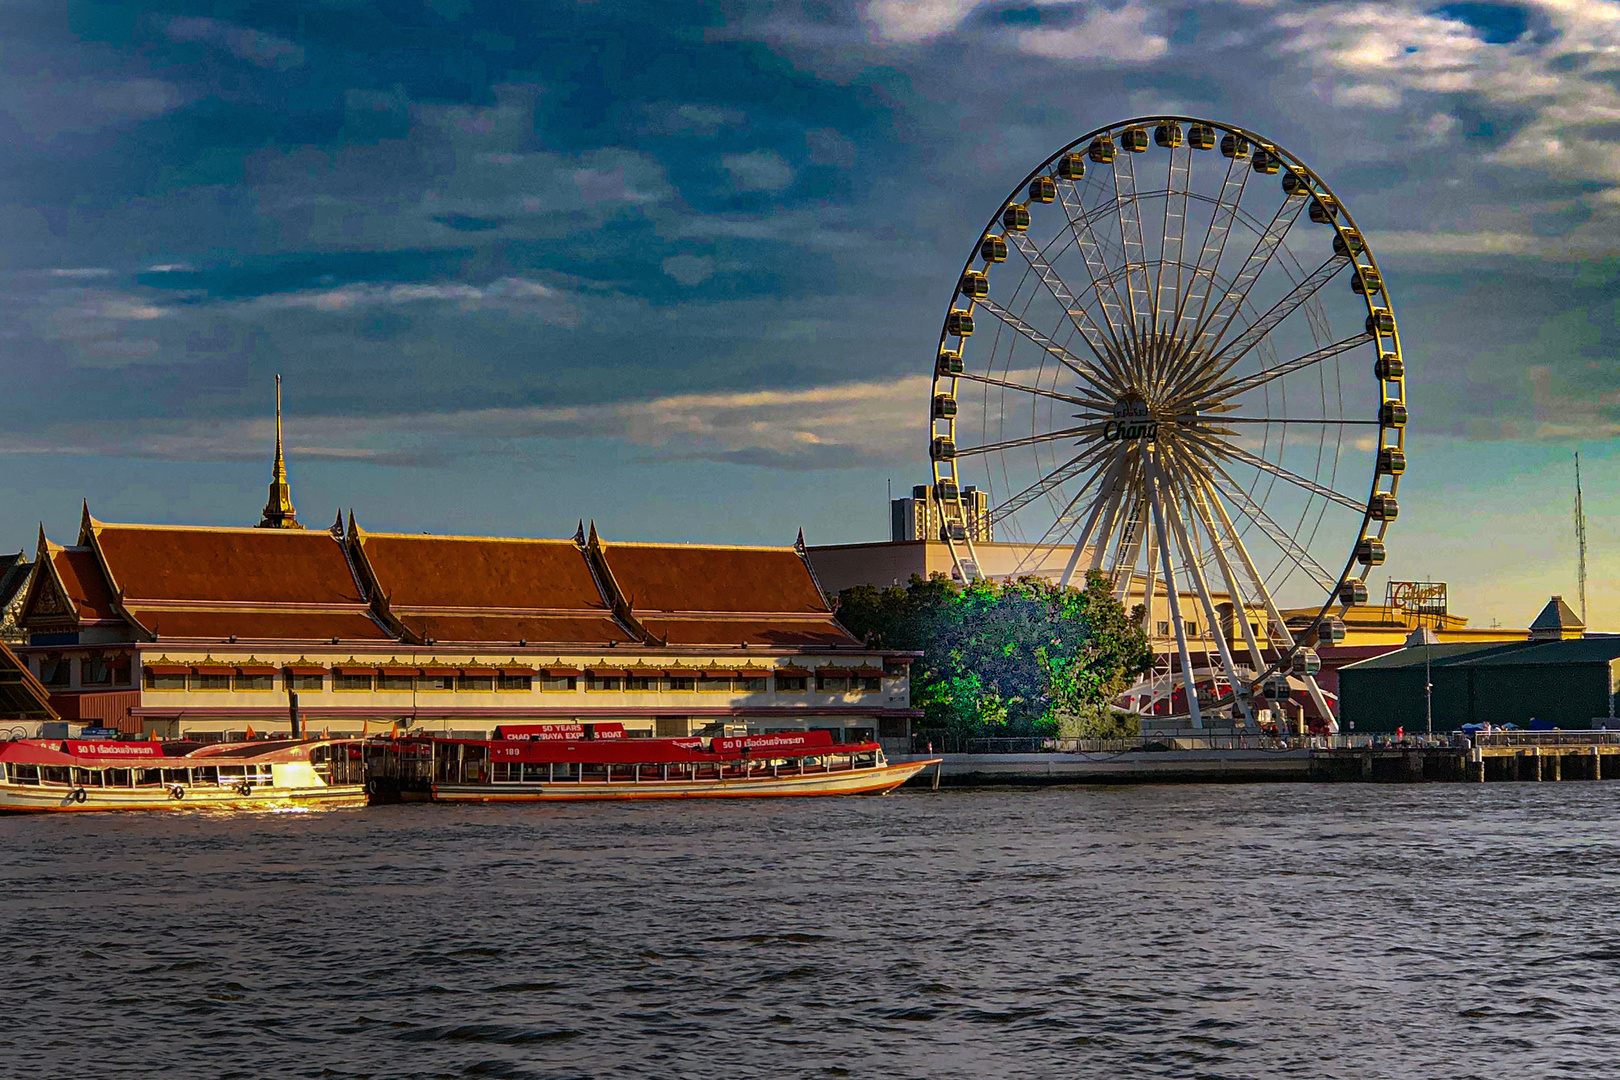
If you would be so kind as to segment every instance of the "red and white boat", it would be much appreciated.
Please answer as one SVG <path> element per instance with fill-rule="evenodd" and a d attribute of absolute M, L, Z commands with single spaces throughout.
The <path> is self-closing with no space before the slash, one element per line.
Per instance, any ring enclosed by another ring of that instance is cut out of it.
<path fill-rule="evenodd" d="M 540 725 L 497 732 L 509 736 L 489 741 L 425 737 L 373 740 L 367 748 L 368 774 L 378 798 L 443 802 L 537 802 L 548 801 L 861 795 L 887 793 L 942 759 L 934 758 L 890 764 L 877 742 L 837 743 L 829 732 L 817 731 L 707 738 L 622 738 L 618 725 L 603 724 L 586 731 L 571 725 Z"/>
<path fill-rule="evenodd" d="M 367 800 L 361 742 L 326 740 L 201 744 L 140 741 L 25 740 L 0 743 L 0 812 L 79 812 L 83 811 L 212 809 L 255 810 L 293 806 L 362 804 Z"/>

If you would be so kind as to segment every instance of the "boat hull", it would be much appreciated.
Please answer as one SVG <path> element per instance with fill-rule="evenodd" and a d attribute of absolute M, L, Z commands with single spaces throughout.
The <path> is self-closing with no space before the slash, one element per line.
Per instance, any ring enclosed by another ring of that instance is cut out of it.
<path fill-rule="evenodd" d="M 929 759 L 868 768 L 802 775 L 746 777 L 706 780 L 622 780 L 614 782 L 513 782 L 497 784 L 434 784 L 431 790 L 432 801 L 484 803 L 768 797 L 794 797 L 880 795 L 893 790 L 928 767 L 938 764 L 941 759 Z"/>
<path fill-rule="evenodd" d="M 0 813 L 104 812 L 109 811 L 176 811 L 202 809 L 241 811 L 280 809 L 289 807 L 362 805 L 367 801 L 363 784 L 325 786 L 316 788 L 255 788 L 246 797 L 233 788 L 185 787 L 183 798 L 174 799 L 169 788 L 143 789 L 70 788 L 64 785 L 20 785 L 0 783 Z M 82 800 L 76 795 L 79 790 L 85 794 Z"/>

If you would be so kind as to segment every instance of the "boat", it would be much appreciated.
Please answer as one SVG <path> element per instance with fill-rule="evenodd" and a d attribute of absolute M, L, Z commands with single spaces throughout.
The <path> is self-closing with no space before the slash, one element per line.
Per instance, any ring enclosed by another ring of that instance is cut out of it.
<path fill-rule="evenodd" d="M 496 731 L 498 738 L 486 740 L 415 736 L 371 740 L 366 749 L 369 783 L 377 801 L 428 801 L 444 803 L 554 802 L 559 801 L 861 795 L 886 793 L 943 759 L 931 758 L 891 763 L 877 742 L 839 743 L 826 731 L 678 738 L 623 738 L 618 725 L 541 725 Z"/>
<path fill-rule="evenodd" d="M 357 740 L 287 740 L 208 744 L 178 742 L 21 739 L 0 743 L 0 812 L 74 812 L 123 810 L 170 811 L 195 808 L 257 810 L 294 806 L 363 805 L 366 797 L 362 743 Z"/>

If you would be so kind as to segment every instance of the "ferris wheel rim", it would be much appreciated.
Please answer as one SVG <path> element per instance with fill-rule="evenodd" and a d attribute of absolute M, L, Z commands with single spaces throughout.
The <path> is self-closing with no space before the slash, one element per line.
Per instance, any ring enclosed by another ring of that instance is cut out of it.
<path fill-rule="evenodd" d="M 1368 331 L 1358 340 L 1354 337 L 1323 345 L 1318 338 L 1318 349 L 1309 354 L 1290 360 L 1288 364 L 1301 364 L 1307 361 L 1314 365 L 1323 361 L 1310 359 L 1315 352 L 1336 348 L 1341 352 L 1370 343 L 1375 351 L 1383 355 L 1392 355 L 1399 359 L 1401 355 L 1398 331 L 1394 316 L 1394 304 L 1383 278 L 1375 253 L 1345 202 L 1334 193 L 1330 185 L 1297 154 L 1272 139 L 1250 129 L 1215 119 L 1172 113 L 1159 113 L 1138 116 L 1112 122 L 1095 128 L 1073 139 L 1049 155 L 1017 183 L 1000 203 L 977 234 L 974 246 L 957 277 L 959 283 L 966 279 L 980 253 L 981 246 L 996 234 L 996 229 L 1007 209 L 1016 204 L 1020 193 L 1025 190 L 1034 190 L 1031 186 L 1043 177 L 1053 177 L 1056 163 L 1080 149 L 1091 146 L 1095 140 L 1106 136 L 1111 139 L 1118 133 L 1132 129 L 1146 130 L 1149 126 L 1170 125 L 1200 125 L 1219 135 L 1231 135 L 1247 141 L 1249 148 L 1275 156 L 1281 168 L 1287 168 L 1289 176 L 1303 178 L 1305 201 L 1289 220 L 1289 228 L 1298 220 L 1304 206 L 1313 202 L 1324 203 L 1331 208 L 1327 221 L 1322 223 L 1331 225 L 1336 242 L 1350 245 L 1350 237 L 1354 238 L 1354 245 L 1347 247 L 1349 254 L 1343 258 L 1342 264 L 1334 266 L 1323 281 L 1307 294 L 1303 302 L 1311 300 L 1319 289 L 1348 267 L 1361 284 L 1365 284 L 1364 271 L 1371 271 L 1373 278 L 1381 284 L 1375 295 L 1373 290 L 1364 291 L 1358 286 L 1357 291 L 1366 303 Z M 1222 417 L 1223 422 L 1265 424 L 1268 431 L 1271 425 L 1278 425 L 1285 429 L 1290 424 L 1316 423 L 1325 428 L 1322 439 L 1326 445 L 1326 423 L 1364 423 L 1377 426 L 1376 447 L 1380 453 L 1379 461 L 1374 463 L 1371 480 L 1367 489 L 1367 499 L 1352 509 L 1359 509 L 1361 515 L 1358 533 L 1359 539 L 1346 557 L 1343 565 L 1335 576 L 1323 569 L 1324 576 L 1331 578 L 1332 584 L 1326 587 L 1327 595 L 1309 624 L 1312 629 L 1297 639 L 1281 624 L 1282 620 L 1278 618 L 1278 628 L 1286 648 L 1281 641 L 1275 646 L 1276 658 L 1265 670 L 1254 675 L 1250 682 L 1257 684 L 1275 675 L 1286 673 L 1290 669 L 1294 658 L 1306 648 L 1303 639 L 1312 632 L 1319 633 L 1333 608 L 1338 607 L 1341 613 L 1350 607 L 1348 602 L 1341 603 L 1340 597 L 1351 582 L 1364 584 L 1371 571 L 1373 563 L 1362 561 L 1358 572 L 1358 552 L 1363 541 L 1374 540 L 1381 545 L 1389 528 L 1390 517 L 1374 517 L 1373 508 L 1376 497 L 1383 493 L 1393 500 L 1398 492 L 1402 473 L 1404 469 L 1405 427 L 1404 412 L 1402 421 L 1397 424 L 1385 424 L 1382 419 L 1383 411 L 1381 407 L 1379 420 L 1367 421 L 1337 421 L 1262 417 L 1256 418 L 1234 417 Z M 950 461 L 948 470 L 942 468 L 942 460 L 932 453 L 932 446 L 938 437 L 938 423 L 940 418 L 936 416 L 931 403 L 929 433 L 931 444 L 930 457 L 936 492 L 948 492 L 938 497 L 941 504 L 955 509 L 955 521 L 965 523 L 968 519 L 961 495 L 962 489 L 960 470 L 954 457 Z M 1037 487 L 1064 470 L 1085 459 L 1078 472 L 1087 478 L 1069 504 L 1069 509 L 1094 485 L 1098 485 L 1099 497 L 1107 486 L 1104 475 L 1109 472 L 1108 454 L 1096 452 L 1097 448 L 1083 446 L 1079 452 L 1068 456 L 1067 461 L 1039 478 L 1032 487 Z M 1146 259 L 1146 247 L 1142 245 L 1143 258 L 1134 265 L 1127 254 L 1122 265 L 1114 270 L 1114 278 L 1109 283 L 1109 287 L 1115 291 L 1117 298 L 1117 279 L 1122 276 L 1127 280 L 1128 287 L 1135 288 L 1129 282 L 1130 275 L 1139 271 L 1152 283 L 1151 292 L 1154 305 L 1154 327 L 1157 334 L 1158 304 L 1163 294 L 1165 273 L 1169 264 L 1164 255 L 1168 234 L 1161 234 L 1160 258 L 1156 261 Z M 1165 212 L 1168 220 L 1171 201 L 1179 194 L 1183 200 L 1183 219 L 1185 215 L 1185 202 L 1192 198 L 1190 178 L 1191 161 L 1190 148 L 1187 167 L 1188 175 L 1184 190 L 1178 193 L 1174 186 L 1175 155 L 1178 143 L 1168 147 L 1171 157 L 1170 174 L 1164 191 L 1151 190 L 1143 194 L 1137 191 L 1134 164 L 1131 168 L 1131 191 L 1127 194 L 1120 192 L 1118 186 L 1119 170 L 1115 170 L 1115 203 L 1122 203 L 1128 199 L 1134 203 L 1163 196 L 1165 202 Z M 958 539 L 947 526 L 941 536 L 949 547 L 953 565 L 957 573 L 965 581 L 976 575 L 979 561 L 973 536 L 967 531 Z M 1107 349 L 1098 349 L 1091 336 L 1085 332 L 1077 315 L 1093 323 L 1093 329 L 1099 331 L 1106 330 L 1113 344 L 1119 348 L 1119 327 L 1109 320 L 1104 320 L 1104 326 L 1097 327 L 1088 312 L 1082 307 L 1079 312 L 1071 311 L 1070 316 L 1075 325 L 1067 335 L 1071 344 L 1075 331 L 1079 334 L 1086 347 L 1090 348 L 1094 358 L 1104 369 L 1111 366 Z M 948 373 L 942 369 L 942 365 L 937 359 L 932 377 L 930 400 L 936 403 L 940 395 L 942 383 L 948 384 L 949 395 L 954 402 L 961 379 L 984 384 L 987 395 L 991 385 L 998 385 L 993 378 L 969 374 L 964 369 Z M 1239 308 L 1232 311 L 1227 317 L 1216 340 L 1216 347 L 1222 346 L 1222 340 L 1235 327 L 1241 325 L 1236 336 L 1224 343 L 1225 350 L 1232 350 L 1241 339 L 1263 323 L 1264 318 L 1240 324 L 1241 304 L 1247 300 L 1246 294 L 1239 302 Z M 1105 406 L 1107 390 L 1101 383 L 1094 383 L 1089 389 L 1094 390 L 1097 396 L 1085 401 L 1086 394 L 1080 393 L 1068 395 L 1048 393 L 1043 396 L 1082 408 L 1095 409 Z M 1400 374 L 1380 381 L 1379 397 L 1387 404 L 1394 402 L 1404 407 L 1406 400 L 1404 370 L 1404 362 L 1400 369 Z M 946 318 L 942 324 L 936 348 L 936 357 L 942 360 L 952 335 L 951 331 L 952 317 L 957 313 L 956 304 L 961 295 L 959 291 L 953 290 Z M 1283 377 L 1283 373 L 1273 374 L 1260 379 L 1269 369 L 1263 369 L 1256 374 L 1231 380 L 1239 388 L 1230 395 L 1235 397 L 1265 384 Z M 1067 437 L 1081 434 L 1087 424 L 1083 424 L 1044 434 L 1034 433 L 1024 442 L 1033 447 L 1040 442 L 1055 442 Z M 1176 238 L 1178 253 L 1174 265 L 1177 278 L 1176 290 L 1172 295 L 1178 302 L 1185 299 L 1181 292 L 1181 273 L 1189 268 L 1184 261 L 1186 238 L 1184 232 Z M 1061 367 L 1066 367 L 1084 379 L 1087 371 L 1067 361 L 1080 358 L 1065 346 L 1047 350 Z M 1237 361 L 1269 337 L 1271 331 L 1283 320 L 1293 314 L 1291 310 L 1282 315 L 1281 319 L 1264 330 L 1238 354 L 1221 374 L 1228 372 Z M 1402 456 L 1403 466 L 1402 470 L 1387 474 L 1381 471 L 1382 450 L 1394 450 Z M 1210 269 L 1204 294 L 1201 300 L 1202 305 L 1207 308 L 1216 292 L 1214 275 L 1219 263 L 1219 254 L 1216 267 Z M 969 448 L 969 452 L 988 453 L 992 448 L 998 453 L 1013 447 L 1020 440 L 1009 440 L 1003 445 L 988 444 L 984 447 Z M 1218 708 L 1224 703 L 1233 703 L 1241 695 L 1235 686 L 1228 689 L 1228 693 L 1215 699 L 1211 707 Z M 969 314 L 982 304 L 993 313 L 993 302 L 985 295 L 967 300 Z M 1281 477 L 1273 470 L 1256 468 L 1256 485 L 1264 472 L 1273 472 L 1269 484 L 1273 486 L 1281 479 L 1297 482 L 1301 477 Z M 1330 500 L 1324 497 L 1311 536 L 1312 542 L 1321 527 L 1322 515 L 1326 513 Z M 948 437 L 954 445 L 957 420 L 954 412 L 946 420 Z M 1340 454 L 1344 443 L 1342 434 L 1336 444 L 1332 478 L 1336 480 Z M 1193 561 L 1198 564 L 1197 571 L 1183 559 L 1183 572 L 1189 574 L 1207 569 L 1201 556 Z M 1208 492 L 1198 493 L 1188 492 L 1200 500 L 1209 497 L 1219 506 L 1219 499 L 1211 498 L 1220 487 L 1212 485 Z M 1136 311 L 1134 307 L 1135 295 L 1133 290 L 1132 297 L 1132 319 L 1129 336 L 1136 337 L 1137 331 Z M 1232 598 L 1235 604 L 1247 611 L 1250 605 L 1239 590 Z M 1268 268 L 1275 253 L 1275 249 L 1254 273 L 1256 278 Z M 1029 387 L 1011 384 L 1004 381 L 1000 384 L 1004 395 L 1007 389 L 1030 391 Z M 1026 252 L 1025 282 L 1035 270 L 1035 262 L 1029 259 Z M 1185 643 L 1182 628 L 1178 625 L 1175 632 L 1183 647 L 1183 663 L 1186 668 Z M 1245 530 L 1253 527 L 1261 519 L 1244 510 L 1250 521 L 1244 526 Z M 1313 273 L 1321 273 L 1340 257 L 1337 253 Z M 1177 586 L 1172 576 L 1167 587 L 1167 595 L 1174 597 Z M 1291 199 L 1285 198 L 1274 219 L 1280 217 L 1289 206 Z M 998 332 L 1012 325 L 997 314 Z M 1200 251 L 1191 269 L 1197 274 L 1204 253 Z M 1073 575 L 1075 559 L 1071 559 L 1070 565 L 1065 573 L 1064 580 L 1069 580 Z M 1242 193 L 1241 184 L 1237 201 L 1233 205 L 1232 216 L 1235 220 Z M 1094 291 L 1100 296 L 1102 284 L 1094 279 L 1091 284 Z M 1255 583 L 1259 594 L 1265 594 L 1264 586 L 1257 579 Z M 1277 246 L 1292 255 L 1291 250 L 1279 239 Z M 1388 388 L 1391 383 L 1397 387 L 1392 399 L 1388 394 Z M 1009 498 L 1005 506 L 1025 494 L 1021 492 Z M 1080 549 L 1083 539 L 1075 544 L 1075 557 L 1078 558 Z M 1078 229 L 1072 216 L 1067 223 L 1071 229 Z M 1100 417 L 1094 415 L 1083 418 L 1089 422 L 1096 422 Z M 1072 527 L 1058 539 L 1063 542 L 1072 532 Z M 1232 168 L 1237 167 L 1238 163 L 1235 159 L 1228 167 L 1228 179 Z M 1302 515 L 1309 515 L 1311 507 L 1308 500 Z M 1393 442 L 1386 442 L 1386 433 L 1393 431 Z M 1148 588 L 1152 589 L 1152 571 L 1150 563 Z M 1138 243 L 1142 244 L 1140 237 L 1140 217 L 1136 226 L 1138 233 Z M 1055 243 L 1063 236 L 1061 231 L 1048 245 Z M 1237 482 L 1227 473 L 1226 479 L 1237 487 Z M 1067 508 L 1057 516 L 1059 521 L 1069 512 Z M 1223 247 L 1230 234 L 1230 227 L 1222 240 Z M 1111 517 L 1119 513 L 1116 507 L 1108 512 Z M 1127 586 L 1129 582 L 1133 569 L 1126 572 Z M 1089 523 L 1081 534 L 1089 533 L 1092 527 Z M 1218 211 L 1221 206 L 1218 198 L 1213 201 Z M 1100 512 L 1102 504 L 1099 500 L 1094 509 Z M 1053 484 L 1049 492 L 1057 490 L 1061 485 Z M 1257 508 L 1263 517 L 1263 501 Z M 966 552 L 966 559 L 958 550 L 958 545 Z M 1338 492 L 1328 485 L 1327 489 L 1337 496 Z M 1245 171 L 1242 183 L 1247 184 L 1248 176 Z M 1199 198 L 1209 203 L 1208 197 L 1200 194 Z M 1138 507 L 1130 512 L 1138 515 L 1141 511 Z M 1335 501 L 1348 502 L 1347 497 L 1342 497 Z M 1044 374 L 1045 359 L 1043 356 L 1041 370 Z M 1161 531 L 1166 528 L 1162 521 L 1158 527 Z M 1078 186 L 1070 179 L 1070 183 L 1078 192 Z M 1389 348 L 1388 354 L 1384 353 L 1386 340 Z M 1220 542 L 1214 539 L 1214 547 L 1219 548 Z M 1315 335 L 1315 326 L 1311 323 L 1311 333 Z M 1067 214 L 1069 204 L 1065 201 L 1064 208 Z M 1381 491 L 1381 485 L 1387 485 L 1387 491 Z M 1011 364 L 1009 347 L 1007 365 Z M 1287 367 L 1280 360 L 1277 367 Z M 1080 208 L 1084 209 L 1083 197 L 1080 201 Z M 1198 709 L 1192 708 L 1191 712 L 1196 716 Z M 1312 275 L 1307 275 L 1305 281 L 1310 282 Z M 1163 546 L 1171 546 L 1167 538 Z M 1229 529 L 1231 525 L 1229 520 L 1224 523 Z M 1206 150 L 1211 148 L 1207 145 L 1199 148 Z M 1208 605 L 1208 597 L 1204 596 L 1204 603 Z M 1088 363 L 1085 367 L 1095 373 Z M 1315 577 L 1308 569 L 1307 576 Z M 1128 244 L 1128 239 L 1123 239 L 1122 243 Z M 1126 452 L 1121 449 L 1118 454 L 1122 455 Z M 1111 530 L 1107 539 L 1112 540 Z M 1025 336 L 1036 340 L 1026 332 Z M 1213 541 L 1215 533 L 1209 533 Z M 1166 558 L 1166 567 L 1171 566 Z M 966 343 L 959 338 L 960 345 Z M 1271 598 L 1266 595 L 1268 605 Z M 950 484 L 948 489 L 941 485 Z M 966 567 L 973 567 L 971 573 Z M 1151 266 L 1152 276 L 1148 277 Z M 1083 417 L 1076 415 L 1077 421 Z M 1172 599 L 1172 609 L 1176 605 Z M 1219 639 L 1219 632 L 1214 635 Z M 1124 226 L 1122 221 L 1122 238 Z M 1297 258 L 1294 263 L 1299 266 Z M 1243 497 L 1248 498 L 1251 492 Z"/>

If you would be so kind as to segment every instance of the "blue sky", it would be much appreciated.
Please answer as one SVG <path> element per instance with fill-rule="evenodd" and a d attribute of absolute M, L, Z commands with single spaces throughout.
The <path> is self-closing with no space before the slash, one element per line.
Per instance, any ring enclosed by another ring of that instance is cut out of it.
<path fill-rule="evenodd" d="M 372 528 L 557 536 L 593 516 L 609 537 L 744 542 L 842 542 L 885 537 L 885 481 L 900 489 L 925 478 L 927 371 L 956 275 L 981 223 L 1025 172 L 1082 131 L 1131 115 L 1173 110 L 1216 117 L 1272 135 L 1327 177 L 1371 236 L 1401 320 L 1414 422 L 1390 573 L 1449 578 L 1461 613 L 1523 626 L 1549 592 L 1574 593 L 1569 456 L 1583 449 L 1591 529 L 1594 621 L 1620 630 L 1620 452 L 1620 4 L 971 3 L 739 4 L 333 3 L 144 4 L 10 3 L 0 13 L 0 216 L 0 548 L 30 547 L 37 522 L 69 539 L 82 495 L 103 519 L 252 524 L 265 497 L 272 374 L 285 374 L 293 496 L 306 523 L 323 526 L 342 505 Z"/>

